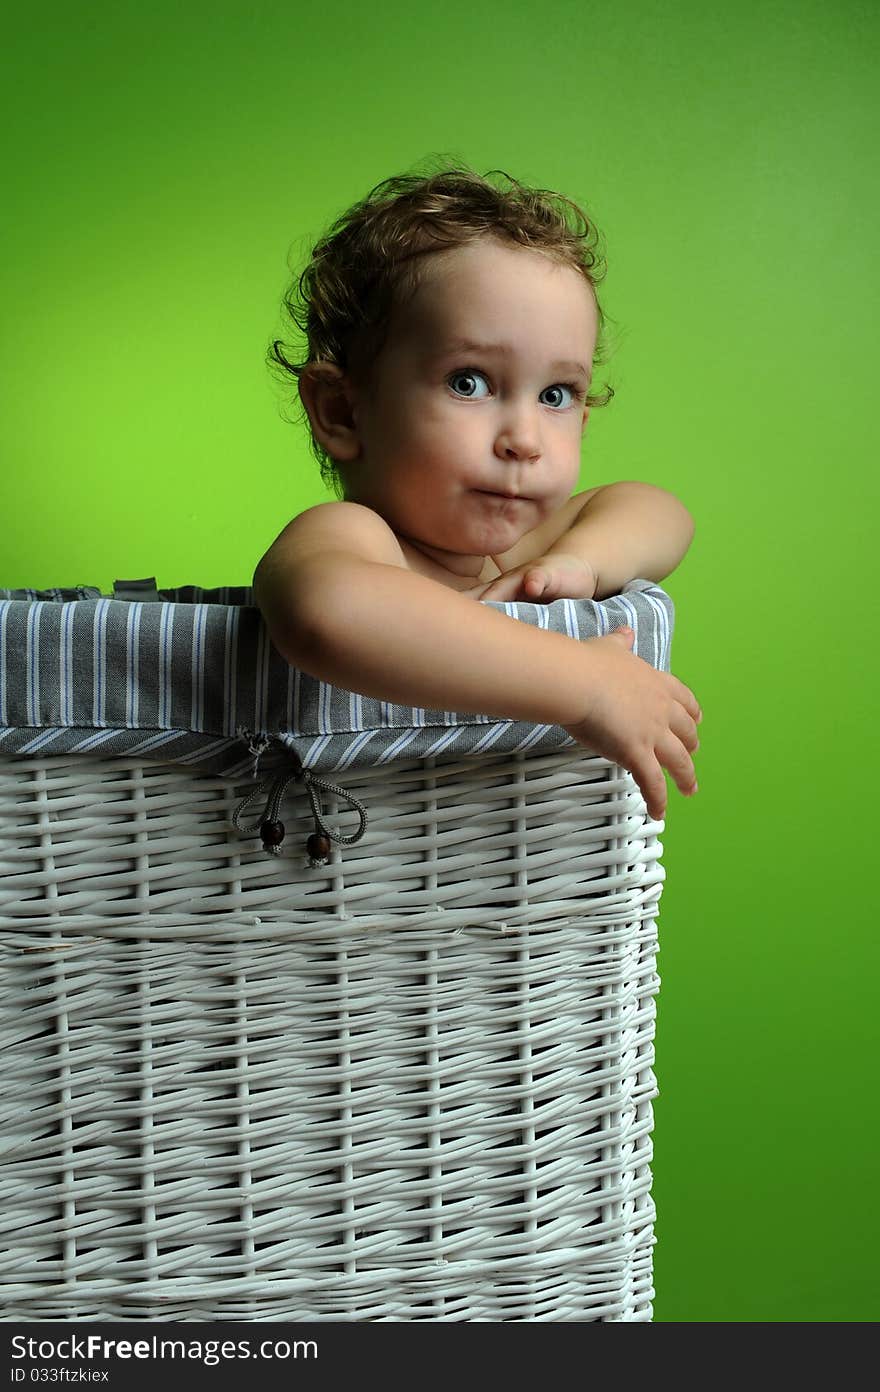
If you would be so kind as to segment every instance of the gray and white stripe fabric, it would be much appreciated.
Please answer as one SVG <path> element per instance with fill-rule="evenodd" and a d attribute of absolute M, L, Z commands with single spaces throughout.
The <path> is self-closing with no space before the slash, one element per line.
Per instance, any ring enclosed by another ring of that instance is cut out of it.
<path fill-rule="evenodd" d="M 379 766 L 396 760 L 561 749 L 575 744 L 562 728 L 485 716 L 401 706 L 337 688 L 290 667 L 273 646 L 249 587 L 157 589 L 153 579 L 115 583 L 113 597 L 87 586 L 38 591 L 0 589 L 0 753 L 29 757 L 76 753 L 175 762 L 231 778 L 293 763 L 316 772 Z M 659 670 L 669 671 L 674 609 L 670 596 L 652 581 L 636 579 L 619 594 L 600 601 L 560 599 L 545 605 L 483 601 L 519 620 L 582 640 L 627 624 L 636 632 L 633 651 Z"/>

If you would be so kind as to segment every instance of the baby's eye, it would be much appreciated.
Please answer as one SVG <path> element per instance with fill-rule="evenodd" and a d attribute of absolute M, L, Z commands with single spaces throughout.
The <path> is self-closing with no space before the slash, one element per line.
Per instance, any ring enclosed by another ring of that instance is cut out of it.
<path fill-rule="evenodd" d="M 580 395 L 580 393 L 574 383 L 561 383 L 552 385 L 544 390 L 541 395 L 543 397 L 550 393 L 567 393 L 568 399 L 549 401 L 546 404 L 562 408 L 573 404 L 574 399 Z"/>
<path fill-rule="evenodd" d="M 448 380 L 449 386 L 458 395 L 472 398 L 481 396 L 475 385 L 481 382 L 488 387 L 484 374 L 473 370 L 455 372 Z M 457 382 L 465 385 L 460 389 L 456 386 Z"/>

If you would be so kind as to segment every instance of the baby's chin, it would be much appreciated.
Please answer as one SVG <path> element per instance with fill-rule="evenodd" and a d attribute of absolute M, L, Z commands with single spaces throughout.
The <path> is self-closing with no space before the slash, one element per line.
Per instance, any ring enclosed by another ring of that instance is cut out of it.
<path fill-rule="evenodd" d="M 529 500 L 492 496 L 478 498 L 479 515 L 468 518 L 468 525 L 461 529 L 465 533 L 478 539 L 477 548 L 489 553 L 498 548 L 508 550 L 541 521 L 541 513 L 537 504 Z"/>
<path fill-rule="evenodd" d="M 409 538 L 425 549 L 432 548 L 441 557 L 463 563 L 469 558 L 492 556 L 509 551 L 530 531 L 540 523 L 542 516 L 540 505 L 529 500 L 484 496 L 473 490 L 455 504 L 433 511 L 427 502 L 417 525 L 409 533 Z"/>

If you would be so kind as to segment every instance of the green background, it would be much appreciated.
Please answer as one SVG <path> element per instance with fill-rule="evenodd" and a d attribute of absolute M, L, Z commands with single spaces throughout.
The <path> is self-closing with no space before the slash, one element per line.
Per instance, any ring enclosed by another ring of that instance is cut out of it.
<path fill-rule="evenodd" d="M 874 3 L 748 0 L 737 3 L 469 3 L 305 6 L 266 4 L 50 6 L 5 17 L 3 228 L 0 587 L 111 583 L 155 574 L 161 586 L 249 584 L 255 563 L 291 515 L 326 497 L 302 430 L 281 420 L 279 392 L 263 362 L 289 271 L 332 219 L 381 179 L 440 153 L 565 192 L 594 212 L 609 247 L 604 304 L 614 323 L 613 404 L 591 415 L 580 487 L 634 477 L 672 489 L 695 514 L 696 540 L 668 587 L 678 607 L 672 669 L 695 690 L 705 710 L 695 800 L 670 790 L 661 935 L 655 1151 L 657 1321 L 865 1321 L 877 1319 L 876 903 L 870 802 L 877 782 L 875 580 L 867 543 L 877 512 L 877 69 L 880 13 Z"/>

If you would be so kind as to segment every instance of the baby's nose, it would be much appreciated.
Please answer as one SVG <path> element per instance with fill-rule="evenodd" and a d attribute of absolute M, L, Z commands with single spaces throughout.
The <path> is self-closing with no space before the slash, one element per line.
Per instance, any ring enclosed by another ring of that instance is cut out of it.
<path fill-rule="evenodd" d="M 509 428 L 499 436 L 495 452 L 508 461 L 516 461 L 533 462 L 541 456 L 540 443 L 536 431 L 521 427 L 514 430 Z"/>

